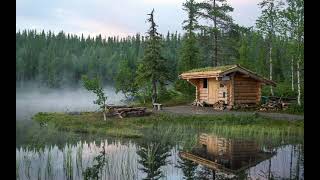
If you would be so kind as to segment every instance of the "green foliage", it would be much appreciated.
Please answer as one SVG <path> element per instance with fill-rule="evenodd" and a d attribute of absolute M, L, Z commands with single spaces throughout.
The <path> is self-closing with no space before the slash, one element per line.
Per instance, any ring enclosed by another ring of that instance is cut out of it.
<path fill-rule="evenodd" d="M 104 111 L 105 108 L 105 103 L 107 99 L 107 96 L 104 94 L 102 84 L 101 86 L 100 79 L 97 77 L 90 79 L 85 75 L 81 77 L 83 78 L 82 79 L 83 85 L 88 91 L 92 91 L 97 96 L 97 100 L 94 101 L 94 104 L 96 104 L 100 106 Z"/>
<path fill-rule="evenodd" d="M 100 154 L 95 157 L 94 158 L 92 167 L 87 167 L 83 172 L 83 176 L 84 180 L 98 180 L 102 177 L 100 175 L 102 172 L 103 168 L 105 165 L 107 161 L 105 150 L 105 148 L 103 145 L 102 148 L 103 149 L 100 153 Z"/>
<path fill-rule="evenodd" d="M 144 55 L 142 60 L 138 67 L 137 77 L 136 81 L 140 86 L 144 86 L 148 83 L 152 82 L 152 103 L 157 102 L 157 85 L 166 83 L 166 81 L 170 79 L 170 75 L 168 73 L 168 67 L 167 60 L 162 56 L 161 51 L 162 46 L 160 34 L 157 31 L 157 26 L 154 21 L 153 9 L 152 12 L 147 15 L 151 16 L 146 20 L 150 23 L 150 27 L 148 33 Z"/>
<path fill-rule="evenodd" d="M 292 85 L 287 82 L 282 82 L 278 83 L 276 87 L 274 89 L 274 95 L 280 97 L 291 97 L 293 98 L 297 96 L 297 92 L 296 91 L 292 91 L 291 86 Z M 262 95 L 264 96 L 268 96 L 272 95 L 270 93 L 270 87 L 268 87 L 266 86 L 262 88 Z"/>
<path fill-rule="evenodd" d="M 121 38 L 117 37 L 113 37 L 101 38 L 101 34 L 95 37 L 89 37 L 79 36 L 72 34 L 66 34 L 63 32 L 56 34 L 50 31 L 46 32 L 38 32 L 35 30 L 24 30 L 16 32 L 16 81 L 18 86 L 24 86 L 26 81 L 32 81 L 38 84 L 54 88 L 70 85 L 79 85 L 81 82 L 81 77 L 84 73 L 90 77 L 99 76 L 103 82 L 111 82 L 115 80 L 120 70 L 120 64 L 122 60 L 126 59 L 136 65 L 138 64 L 138 60 L 144 56 L 145 37 L 138 34 L 131 36 Z M 174 33 L 170 33 L 169 39 L 164 39 L 164 49 L 168 49 L 166 57 L 172 59 L 171 66 L 175 63 L 178 55 L 176 52 L 181 43 L 180 34 Z M 170 74 L 175 71 L 176 66 L 172 66 Z"/>
<path fill-rule="evenodd" d="M 181 92 L 182 93 L 187 96 L 194 96 L 195 94 L 195 87 L 188 82 L 184 80 L 180 79 L 176 81 L 175 84 L 175 88 L 176 90 Z"/>
<path fill-rule="evenodd" d="M 182 158 L 181 157 L 178 161 L 178 163 L 177 167 L 182 169 L 183 175 L 184 175 L 184 179 L 188 180 L 192 180 L 196 178 L 196 172 L 195 174 L 198 164 L 192 161 Z"/>
<path fill-rule="evenodd" d="M 212 42 L 210 50 L 212 62 L 211 63 L 212 66 L 222 65 L 221 56 L 220 58 L 222 46 L 221 40 L 223 35 L 221 32 L 228 29 L 232 23 L 232 18 L 228 13 L 233 11 L 233 8 L 229 5 L 227 4 L 226 0 L 211 0 L 199 3 L 198 2 L 199 10 L 199 15 L 203 18 L 212 22 L 213 26 L 204 25 L 200 25 L 200 29 L 204 30 L 202 31 L 206 31 L 214 36 L 209 36 L 209 38 Z"/>
<path fill-rule="evenodd" d="M 138 90 L 137 84 L 135 80 L 136 76 L 136 69 L 135 64 L 134 64 L 126 59 L 120 63 L 120 69 L 117 75 L 116 74 L 115 84 L 116 92 L 118 92 L 120 91 L 128 98 L 134 95 Z"/>
<path fill-rule="evenodd" d="M 180 50 L 180 54 L 181 54 L 178 66 L 179 67 L 179 71 L 180 73 L 188 70 L 196 68 L 199 66 L 200 56 L 200 51 L 197 40 L 194 30 L 199 27 L 197 20 L 198 15 L 199 11 L 199 7 L 197 3 L 192 0 L 188 1 L 186 1 L 183 5 L 184 9 L 188 14 L 188 19 L 183 21 L 184 27 L 183 25 L 183 29 L 187 31 L 185 36 L 182 42 L 182 46 Z"/>
<path fill-rule="evenodd" d="M 260 32 L 264 34 L 268 37 L 271 42 L 274 37 L 275 33 L 280 31 L 281 26 L 280 11 L 282 5 L 283 7 L 283 2 L 278 0 L 264 0 L 258 4 L 262 10 L 261 16 L 256 20 L 256 25 Z"/>
<path fill-rule="evenodd" d="M 174 132 L 178 133 L 177 136 L 173 136 L 172 131 L 167 132 L 173 137 L 177 138 L 181 132 L 178 131 L 185 129 L 189 132 L 200 128 L 202 131 L 228 134 L 232 133 L 237 136 L 244 135 L 256 136 L 261 135 L 279 136 L 286 135 L 301 135 L 303 132 L 304 124 L 303 120 L 290 121 L 282 120 L 274 120 L 266 117 L 253 115 L 214 115 L 186 115 L 156 114 L 146 117 L 139 117 L 125 118 L 120 121 L 113 119 L 108 124 L 100 121 L 100 113 L 84 113 L 77 116 L 60 113 L 37 113 L 33 119 L 38 122 L 46 122 L 63 131 L 68 131 L 85 133 L 90 134 L 98 134 L 116 137 L 144 137 L 146 136 L 152 138 L 150 135 L 150 131 L 156 131 L 169 130 L 168 126 L 172 127 Z M 166 143 L 166 139 L 163 136 L 161 139 Z M 151 129 L 156 126 L 159 126 L 159 129 Z M 167 133 L 163 131 L 163 135 Z"/>
<path fill-rule="evenodd" d="M 217 0 L 198 3 L 193 0 L 186 0 L 182 7 L 188 16 L 182 23 L 182 27 L 186 32 L 182 35 L 168 32 L 165 38 L 157 32 L 157 26 L 153 19 L 153 12 L 147 16 L 150 26 L 147 37 L 136 35 L 123 38 L 115 37 L 108 37 L 102 40 L 101 35 L 94 37 L 86 37 L 67 34 L 60 32 L 56 34 L 50 32 L 38 32 L 34 30 L 25 30 L 16 32 L 16 78 L 17 86 L 24 86 L 24 81 L 34 81 L 42 85 L 55 88 L 65 85 L 78 85 L 83 74 L 89 77 L 100 77 L 102 82 L 109 82 L 114 83 L 117 91 L 125 94 L 128 99 L 143 102 L 150 101 L 155 94 L 162 93 L 160 88 L 174 85 L 175 89 L 189 96 L 193 94 L 194 88 L 189 84 L 177 79 L 180 73 L 188 70 L 219 65 L 240 64 L 264 76 L 269 78 L 269 49 L 272 45 L 271 55 L 273 67 L 273 80 L 279 84 L 274 93 L 282 96 L 298 94 L 295 92 L 290 92 L 287 86 L 293 82 L 295 91 L 297 91 L 297 72 L 300 72 L 301 90 L 301 96 L 303 100 L 304 58 L 304 0 L 264 0 L 259 3 L 262 13 L 256 22 L 256 28 L 248 27 L 243 27 L 232 22 L 232 18 L 228 13 L 234 10 L 225 0 Z M 203 19 L 211 21 L 213 26 L 203 25 L 198 22 Z M 292 68 L 294 72 L 292 80 Z"/>
<path fill-rule="evenodd" d="M 143 167 L 139 169 L 141 170 L 147 174 L 147 177 L 143 179 L 145 180 L 155 180 L 159 179 L 164 176 L 160 168 L 162 166 L 166 165 L 168 162 L 167 157 L 169 157 L 170 156 L 169 147 L 164 145 L 164 144 L 153 142 L 146 144 L 145 142 L 140 148 L 137 153 L 141 159 L 137 161 L 144 166 Z"/>
<path fill-rule="evenodd" d="M 200 52 L 197 42 L 196 38 L 193 34 L 188 37 L 185 38 L 182 43 L 180 60 L 179 63 L 179 71 L 180 73 L 191 69 L 197 68 L 199 63 L 200 57 Z"/>
<path fill-rule="evenodd" d="M 289 105 L 288 109 L 286 109 L 286 112 L 294 114 L 303 114 L 304 112 L 304 104 L 303 102 L 300 106 L 296 103 Z"/>

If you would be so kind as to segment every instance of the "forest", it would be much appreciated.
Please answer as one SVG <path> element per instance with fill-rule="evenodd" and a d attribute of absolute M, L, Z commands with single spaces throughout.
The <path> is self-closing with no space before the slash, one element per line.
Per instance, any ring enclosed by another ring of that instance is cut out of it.
<path fill-rule="evenodd" d="M 50 31 L 23 30 L 16 32 L 16 81 L 17 87 L 23 87 L 25 82 L 35 82 L 40 86 L 44 86 L 52 88 L 59 88 L 65 86 L 75 86 L 80 84 L 82 75 L 90 77 L 98 77 L 105 83 L 113 84 L 119 92 L 124 93 L 127 98 L 150 99 L 154 102 L 166 98 L 167 94 L 180 92 L 191 95 L 195 92 L 192 86 L 178 78 L 179 73 L 196 68 L 234 64 L 239 64 L 278 83 L 274 89 L 267 88 L 263 89 L 263 95 L 269 95 L 297 97 L 299 105 L 303 104 L 304 92 L 304 0 L 263 0 L 258 4 L 262 13 L 256 21 L 255 27 L 244 27 L 235 23 L 233 19 L 229 14 L 234 9 L 224 0 L 210 0 L 199 3 L 192 0 L 187 0 L 181 7 L 188 15 L 184 22 L 179 22 L 185 31 L 181 34 L 177 32 L 158 33 L 157 19 L 152 18 L 156 9 L 144 17 L 151 24 L 146 33 L 138 33 L 134 36 L 120 37 L 104 37 L 100 35 L 95 37 L 84 37 L 66 33 L 62 31 L 56 34 Z M 205 21 L 211 23 L 201 23 Z"/>

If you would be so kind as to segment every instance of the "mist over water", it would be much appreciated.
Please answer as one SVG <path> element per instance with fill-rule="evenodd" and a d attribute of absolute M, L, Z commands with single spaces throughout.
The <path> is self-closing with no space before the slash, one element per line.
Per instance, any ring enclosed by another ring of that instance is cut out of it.
<path fill-rule="evenodd" d="M 16 87 L 16 120 L 29 120 L 35 113 L 40 112 L 56 112 L 79 111 L 98 111 L 99 109 L 98 105 L 94 104 L 93 102 L 96 98 L 95 94 L 86 90 L 82 87 L 68 87 L 57 89 L 52 89 L 44 87 L 40 87 L 31 84 L 22 88 L 20 87 Z M 115 90 L 113 86 L 105 86 L 104 89 L 105 94 L 108 95 L 107 104 L 124 104 L 124 95 L 121 93 L 115 93 Z"/>

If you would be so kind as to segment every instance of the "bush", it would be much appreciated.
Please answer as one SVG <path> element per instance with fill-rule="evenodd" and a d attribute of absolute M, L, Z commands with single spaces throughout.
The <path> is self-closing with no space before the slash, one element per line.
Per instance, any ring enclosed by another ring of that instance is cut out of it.
<path fill-rule="evenodd" d="M 274 94 L 275 96 L 284 97 L 297 97 L 297 91 L 292 91 L 291 86 L 291 84 L 287 82 L 281 82 L 277 84 L 277 87 L 274 87 Z M 270 86 L 263 86 L 262 91 L 262 95 L 265 96 L 271 96 L 270 91 Z"/>
<path fill-rule="evenodd" d="M 304 113 L 304 105 L 303 100 L 301 106 L 300 106 L 296 103 L 289 106 L 287 110 L 286 108 L 286 112 L 295 114 L 299 114 Z"/>
<path fill-rule="evenodd" d="M 186 95 L 191 96 L 195 94 L 195 87 L 185 80 L 182 80 L 180 79 L 176 81 L 174 85 L 175 90 L 176 90 Z"/>

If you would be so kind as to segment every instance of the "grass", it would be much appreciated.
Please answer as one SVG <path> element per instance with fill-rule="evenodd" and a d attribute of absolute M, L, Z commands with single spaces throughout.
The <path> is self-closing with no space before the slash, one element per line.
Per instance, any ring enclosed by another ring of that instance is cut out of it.
<path fill-rule="evenodd" d="M 134 117 L 121 119 L 115 118 L 109 118 L 107 122 L 103 121 L 101 113 L 87 112 L 79 115 L 70 115 L 62 113 L 39 113 L 34 116 L 33 119 L 38 122 L 50 124 L 59 130 L 66 131 L 70 131 L 80 133 L 95 134 L 99 134 L 113 137 L 132 138 L 139 138 L 149 134 L 148 130 L 152 130 L 156 127 L 158 131 L 165 131 L 168 129 L 173 132 L 179 132 L 183 133 L 192 130 L 190 129 L 219 133 L 237 135 L 248 134 L 254 136 L 261 135 L 265 136 L 270 134 L 275 136 L 294 135 L 303 135 L 304 131 L 304 121 L 302 120 L 293 121 L 281 120 L 275 120 L 257 115 L 243 115 L 239 116 L 229 115 L 221 115 L 217 116 L 207 115 L 199 115 L 185 116 L 162 113 L 143 117 Z"/>
<path fill-rule="evenodd" d="M 187 95 L 177 91 L 171 90 L 172 91 L 168 91 L 166 95 L 163 96 L 165 97 L 159 97 L 158 101 L 166 107 L 181 105 L 191 104 L 194 100 L 194 96 Z M 145 107 L 152 108 L 152 106 L 151 99 L 147 99 L 149 100 L 145 103 L 137 101 L 131 104 L 135 107 L 141 107 L 141 106 Z"/>
<path fill-rule="evenodd" d="M 194 69 L 187 71 L 186 73 L 196 72 L 211 71 L 219 71 L 217 70 L 223 71 L 227 70 L 231 68 L 236 67 L 236 65 L 225 65 L 225 66 L 209 67 Z"/>

